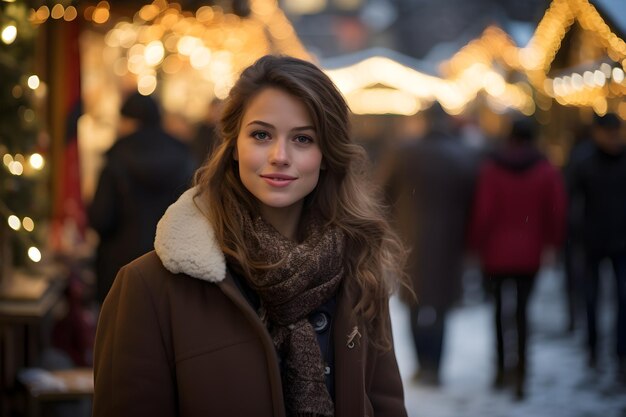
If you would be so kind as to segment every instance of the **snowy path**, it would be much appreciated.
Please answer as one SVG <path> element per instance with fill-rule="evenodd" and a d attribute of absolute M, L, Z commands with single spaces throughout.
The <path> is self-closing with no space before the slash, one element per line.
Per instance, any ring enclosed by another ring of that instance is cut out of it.
<path fill-rule="evenodd" d="M 405 387 L 406 404 L 410 417 L 626 417 L 626 389 L 614 384 L 615 365 L 609 352 L 613 339 L 601 338 L 605 353 L 599 360 L 598 371 L 587 371 L 583 325 L 579 326 L 574 334 L 565 334 L 565 312 L 560 273 L 549 270 L 539 275 L 530 307 L 529 371 L 526 400 L 516 403 L 509 391 L 494 391 L 490 388 L 493 372 L 493 347 L 492 312 L 490 303 L 477 303 L 454 310 L 449 316 L 441 388 L 431 388 L 415 385 L 410 380 L 417 364 L 409 334 L 409 326 L 406 308 L 396 299 L 392 299 L 391 310 L 396 353 Z M 608 334 L 614 323 L 610 305 L 603 312 L 602 333 Z M 604 296 L 610 294 L 611 280 L 606 276 Z"/>

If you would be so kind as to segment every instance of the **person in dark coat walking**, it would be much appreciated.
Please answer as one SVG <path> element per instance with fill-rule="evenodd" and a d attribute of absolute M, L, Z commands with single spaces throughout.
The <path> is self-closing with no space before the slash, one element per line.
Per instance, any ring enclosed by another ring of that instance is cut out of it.
<path fill-rule="evenodd" d="M 583 282 L 586 270 L 585 265 L 583 222 L 584 201 L 581 195 L 574 188 L 574 179 L 580 162 L 589 158 L 595 151 L 595 145 L 591 138 L 590 130 L 586 126 L 578 136 L 578 139 L 571 148 L 566 164 L 563 169 L 563 173 L 565 181 L 568 198 L 566 237 L 563 248 L 563 262 L 565 278 L 565 297 L 567 304 L 568 319 L 567 328 L 568 332 L 573 332 L 576 326 L 584 316 L 585 303 Z"/>
<path fill-rule="evenodd" d="M 497 349 L 495 387 L 504 387 L 506 366 L 509 356 L 506 348 L 504 335 L 513 330 L 517 336 L 517 357 L 515 394 L 518 399 L 524 398 L 524 385 L 526 376 L 527 306 L 536 276 L 541 264 L 544 249 L 549 246 L 557 248 L 562 242 L 566 221 L 566 203 L 565 190 L 561 173 L 534 147 L 535 127 L 531 120 L 526 118 L 514 121 L 507 143 L 482 164 L 480 171 L 470 227 L 470 244 L 478 255 L 484 276 L 493 292 L 495 302 L 494 317 Z M 507 300 L 508 283 L 512 283 L 516 289 L 515 318 L 515 329 L 510 329 Z"/>
<path fill-rule="evenodd" d="M 106 160 L 92 201 L 88 208 L 89 225 L 98 233 L 100 240 L 97 250 L 95 264 L 97 280 L 96 295 L 99 302 L 103 301 L 119 269 L 128 262 L 153 249 L 153 241 L 157 223 L 169 205 L 173 203 L 190 184 L 196 164 L 185 144 L 165 132 L 161 127 L 161 115 L 157 102 L 151 97 L 133 93 L 126 99 L 121 108 L 120 129 L 121 136 L 106 153 Z"/>
<path fill-rule="evenodd" d="M 411 251 L 407 272 L 412 281 L 417 303 L 409 302 L 412 336 L 419 363 L 419 369 L 413 377 L 416 382 L 432 385 L 438 385 L 444 342 L 446 315 L 462 295 L 462 279 L 466 232 L 477 170 L 477 155 L 461 142 L 454 129 L 454 121 L 436 102 L 428 111 L 425 116 L 429 125 L 428 132 L 421 138 L 405 142 L 397 151 L 391 176 L 386 185 L 390 203 L 395 209 L 395 222 L 398 231 Z"/>
<path fill-rule="evenodd" d="M 612 264 L 616 281 L 615 293 L 617 300 L 617 312 L 615 322 L 616 353 L 620 380 L 626 384 L 626 149 L 620 130 L 622 123 L 617 115 L 610 113 L 603 116 L 595 116 L 592 128 L 592 139 L 596 149 L 586 158 L 577 164 L 573 177 L 572 193 L 583 200 L 583 237 L 585 249 L 587 271 L 584 284 L 587 310 L 587 338 L 589 359 L 589 365 L 595 367 L 597 359 L 597 317 L 600 273 L 600 262 L 607 258 Z"/>

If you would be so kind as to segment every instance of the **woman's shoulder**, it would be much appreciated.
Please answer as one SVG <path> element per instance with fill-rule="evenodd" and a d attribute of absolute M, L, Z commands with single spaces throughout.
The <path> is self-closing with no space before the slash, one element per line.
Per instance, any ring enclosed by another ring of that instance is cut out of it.
<path fill-rule="evenodd" d="M 177 298 L 177 294 L 186 293 L 190 290 L 193 292 L 198 292 L 200 288 L 210 284 L 216 284 L 189 275 L 183 272 L 172 272 L 166 267 L 154 250 L 137 258 L 121 268 L 117 275 L 111 292 L 117 292 L 119 296 L 132 293 L 143 293 L 148 294 L 153 298 L 158 299 L 174 297 Z"/>
<path fill-rule="evenodd" d="M 155 289 L 162 286 L 166 282 L 174 278 L 173 273 L 167 270 L 154 250 L 139 257 L 122 267 L 116 276 L 115 281 L 121 281 L 117 283 L 125 288 L 139 286 Z"/>
<path fill-rule="evenodd" d="M 139 257 L 127 264 L 124 268 L 129 269 L 135 272 L 141 273 L 143 275 L 155 275 L 159 276 L 164 275 L 171 274 L 165 267 L 163 263 L 159 257 L 154 250 L 153 250 Z"/>

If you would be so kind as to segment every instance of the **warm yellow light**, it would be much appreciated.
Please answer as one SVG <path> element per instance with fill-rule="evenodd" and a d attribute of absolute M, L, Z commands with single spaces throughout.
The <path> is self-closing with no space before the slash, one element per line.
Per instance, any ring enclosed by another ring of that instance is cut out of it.
<path fill-rule="evenodd" d="M 32 232 L 34 229 L 35 225 L 33 220 L 29 217 L 24 217 L 22 221 L 22 225 L 25 230 L 29 232 Z"/>
<path fill-rule="evenodd" d="M 21 227 L 21 223 L 18 217 L 14 215 L 10 215 L 7 220 L 8 224 L 10 228 L 16 231 L 20 229 Z"/>
<path fill-rule="evenodd" d="M 204 23 L 208 22 L 212 20 L 215 14 L 213 10 L 210 6 L 201 6 L 196 12 L 196 17 L 198 21 Z"/>
<path fill-rule="evenodd" d="M 584 84 L 584 79 L 582 75 L 577 73 L 573 73 L 571 77 L 571 83 L 574 90 L 579 91 L 583 89 L 585 85 Z"/>
<path fill-rule="evenodd" d="M 94 6 L 88 6 L 84 9 L 84 13 L 83 15 L 85 20 L 88 21 L 92 21 L 94 10 L 95 12 L 96 7 Z"/>
<path fill-rule="evenodd" d="M 255 1 L 251 1 L 250 6 L 252 12 L 257 15 L 261 17 L 266 17 L 271 15 L 275 11 L 276 7 L 271 1 L 261 1 L 257 0 Z"/>
<path fill-rule="evenodd" d="M 606 79 L 605 75 L 602 71 L 598 70 L 597 69 L 594 73 L 594 81 L 596 85 L 601 87 L 605 85 L 606 81 Z"/>
<path fill-rule="evenodd" d="M 626 102 L 621 102 L 618 106 L 618 113 L 620 117 L 624 120 L 626 120 Z"/>
<path fill-rule="evenodd" d="M 39 77 L 36 75 L 31 75 L 28 79 L 27 81 L 27 85 L 33 90 L 37 89 L 39 87 L 40 83 Z"/>
<path fill-rule="evenodd" d="M 36 18 L 40 21 L 44 22 L 43 21 L 47 20 L 50 16 L 50 9 L 46 6 L 45 5 L 40 7 L 39 8 L 36 13 Z"/>
<path fill-rule="evenodd" d="M 77 10 L 74 6 L 70 6 L 66 8 L 64 13 L 63 18 L 66 21 L 71 21 L 77 18 L 78 14 Z"/>
<path fill-rule="evenodd" d="M 595 86 L 595 82 L 594 73 L 590 71 L 585 71 L 583 74 L 583 78 L 584 82 L 587 87 L 591 87 Z"/>
<path fill-rule="evenodd" d="M 13 161 L 8 166 L 10 173 L 17 176 L 22 175 L 23 171 L 23 164 L 17 161 Z"/>
<path fill-rule="evenodd" d="M 3 157 L 3 162 L 8 168 L 10 165 L 14 160 L 13 157 L 9 154 L 5 154 Z"/>
<path fill-rule="evenodd" d="M 203 47 L 199 47 L 194 50 L 190 56 L 190 63 L 192 67 L 196 69 L 200 69 L 205 67 L 210 64 L 211 56 L 211 52 L 209 48 Z"/>
<path fill-rule="evenodd" d="M 108 9 L 104 7 L 97 7 L 94 11 L 92 15 L 92 19 L 94 23 L 98 24 L 102 24 L 108 21 L 109 17 L 110 17 L 110 13 Z"/>
<path fill-rule="evenodd" d="M 155 76 L 151 74 L 146 74 L 139 76 L 137 88 L 139 93 L 146 96 L 151 94 L 155 91 L 157 84 L 157 80 Z"/>
<path fill-rule="evenodd" d="M 8 45 L 14 42 L 16 38 L 17 34 L 17 29 L 15 25 L 11 24 L 9 24 L 3 28 L 2 32 L 0 36 L 3 42 Z"/>
<path fill-rule="evenodd" d="M 177 55 L 173 54 L 164 59 L 162 67 L 163 71 L 167 74 L 173 74 L 178 72 L 182 69 L 183 63 Z"/>
<path fill-rule="evenodd" d="M 128 60 L 125 58 L 118 58 L 115 62 L 113 66 L 113 71 L 116 75 L 121 77 L 127 74 L 128 72 Z"/>
<path fill-rule="evenodd" d="M 33 168 L 37 170 L 41 170 L 44 167 L 45 163 L 43 156 L 38 153 L 33 153 L 29 158 L 29 163 Z"/>
<path fill-rule="evenodd" d="M 495 96 L 499 96 L 503 94 L 505 90 L 505 82 L 502 76 L 495 72 L 491 71 L 486 74 L 483 79 L 483 88 L 490 94 Z"/>
<path fill-rule="evenodd" d="M 412 95 L 402 91 L 385 88 L 370 88 L 368 89 L 354 91 L 346 97 L 351 110 L 356 114 L 387 114 L 412 115 L 418 112 L 421 108 L 421 103 Z"/>
<path fill-rule="evenodd" d="M 306 14 L 315 14 L 323 11 L 326 6 L 326 0 L 285 0 L 284 3 L 285 10 L 290 13 L 299 15 Z"/>
<path fill-rule="evenodd" d="M 601 97 L 599 97 L 593 102 L 592 106 L 595 112 L 600 115 L 605 115 L 608 109 L 608 104 L 605 98 Z"/>
<path fill-rule="evenodd" d="M 143 6 L 139 12 L 139 16 L 142 20 L 146 21 L 150 21 L 157 17 L 160 12 L 160 8 L 153 4 L 149 4 L 144 6 Z"/>
<path fill-rule="evenodd" d="M 31 260 L 36 263 L 40 261 L 42 257 L 41 254 L 41 252 L 37 248 L 33 246 L 28 249 L 28 255 Z"/>
<path fill-rule="evenodd" d="M 190 36 L 184 36 L 179 39 L 177 45 L 177 49 L 180 54 L 190 56 L 196 48 L 200 47 L 203 43 L 198 38 Z"/>
<path fill-rule="evenodd" d="M 155 66 L 161 63 L 164 57 L 165 52 L 164 47 L 161 41 L 156 40 L 151 42 L 145 47 L 144 54 L 145 60 L 147 64 L 151 66 Z"/>
<path fill-rule="evenodd" d="M 64 16 L 65 10 L 62 4 L 58 3 L 57 3 L 52 8 L 50 16 L 54 19 L 60 19 Z"/>

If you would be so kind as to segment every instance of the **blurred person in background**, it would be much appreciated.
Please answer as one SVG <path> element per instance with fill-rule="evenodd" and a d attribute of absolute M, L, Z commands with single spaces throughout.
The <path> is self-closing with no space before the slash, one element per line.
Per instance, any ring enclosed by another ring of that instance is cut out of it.
<path fill-rule="evenodd" d="M 412 281 L 417 303 L 409 302 L 411 330 L 419 365 L 413 379 L 418 383 L 437 386 L 440 382 L 440 370 L 444 348 L 445 324 L 448 311 L 461 299 L 465 235 L 474 188 L 477 166 L 476 154 L 460 140 L 453 118 L 448 115 L 439 104 L 435 103 L 424 116 L 428 126 L 423 137 L 402 141 L 393 159 L 393 169 L 386 183 L 386 190 L 390 204 L 395 208 L 394 221 L 398 231 L 411 251 L 408 262 L 407 272 Z"/>
<path fill-rule="evenodd" d="M 617 304 L 617 312 L 615 320 L 615 350 L 618 366 L 618 379 L 626 385 L 626 154 L 624 141 L 620 131 L 622 124 L 618 116 L 612 113 L 601 116 L 595 115 L 591 131 L 591 135 L 595 148 L 585 159 L 579 162 L 573 175 L 572 193 L 582 198 L 583 208 L 583 231 L 587 270 L 584 281 L 587 311 L 587 340 L 589 365 L 594 368 L 597 364 L 598 350 L 597 330 L 600 271 L 600 262 L 608 258 L 611 263 L 616 281 L 615 292 Z"/>
<path fill-rule="evenodd" d="M 88 208 L 89 224 L 99 235 L 95 264 L 97 282 L 96 297 L 101 304 L 104 299 L 119 269 L 133 259 L 152 250 L 157 223 L 169 205 L 173 203 L 188 186 L 192 178 L 195 165 L 192 156 L 184 143 L 166 133 L 161 126 L 161 111 L 154 98 L 134 92 L 126 98 L 121 108 L 118 130 L 119 138 L 105 154 L 106 161 L 102 170 L 93 199 Z"/>
<path fill-rule="evenodd" d="M 483 274 L 493 295 L 495 304 L 494 315 L 497 354 L 494 388 L 503 388 L 507 382 L 506 367 L 515 357 L 515 351 L 506 346 L 506 334 L 515 333 L 517 341 L 517 360 L 515 366 L 515 398 L 523 399 L 527 367 L 526 350 L 528 336 L 527 315 L 527 306 L 544 251 L 548 247 L 557 248 L 562 242 L 565 226 L 566 196 L 561 174 L 535 146 L 536 126 L 530 118 L 521 118 L 513 122 L 512 129 L 504 146 L 483 162 L 479 175 L 471 222 L 469 239 L 471 247 L 477 253 Z M 515 287 L 515 297 L 508 296 L 511 289 Z M 515 306 L 508 305 L 506 300 L 515 300 Z M 515 310 L 515 320 L 509 315 Z"/>
<path fill-rule="evenodd" d="M 585 259 L 583 221 L 584 217 L 584 203 L 581 193 L 576 192 L 574 180 L 579 164 L 595 153 L 595 145 L 591 139 L 590 126 L 584 125 L 576 136 L 575 142 L 570 151 L 566 164 L 563 169 L 568 198 L 566 237 L 563 248 L 563 260 L 565 284 L 564 288 L 566 298 L 568 318 L 567 325 L 567 331 L 571 333 L 575 330 L 577 323 L 585 323 L 585 302 L 584 293 Z"/>

